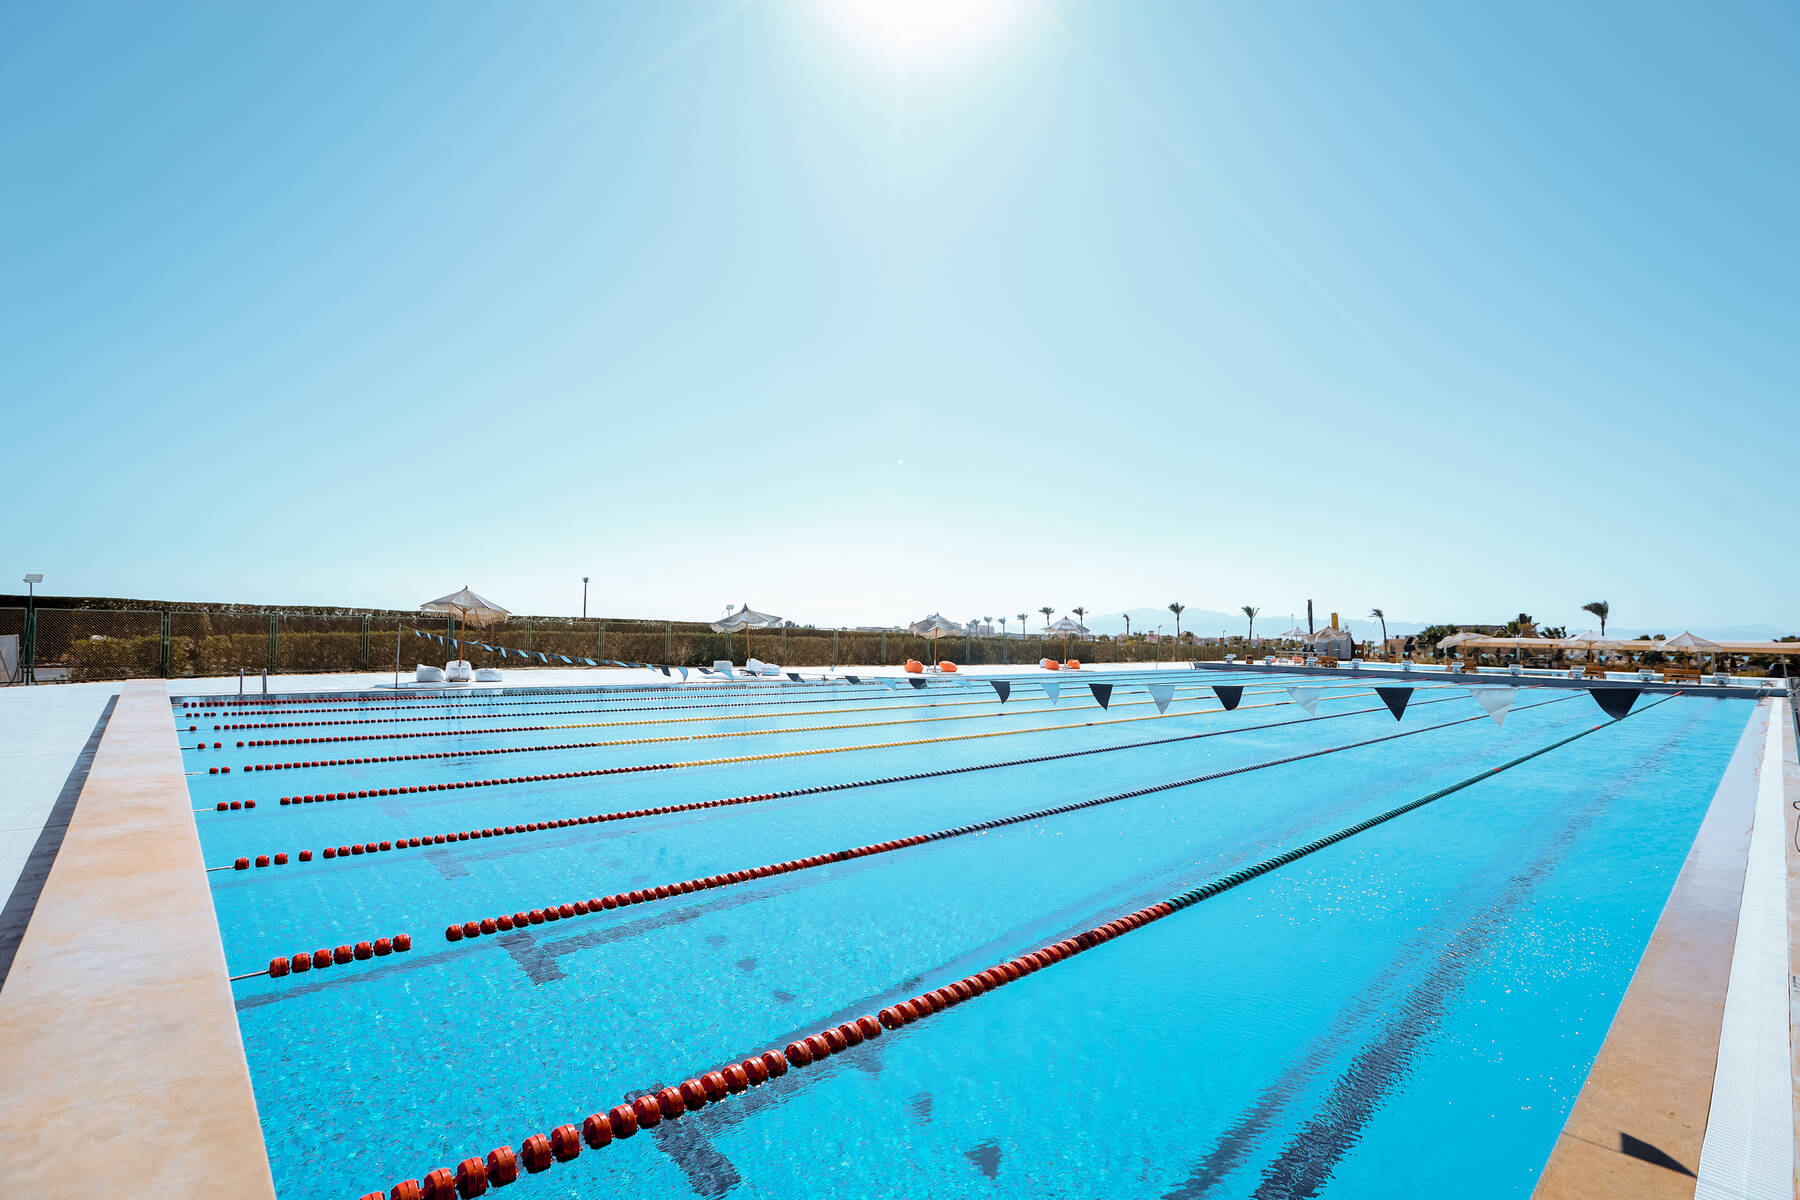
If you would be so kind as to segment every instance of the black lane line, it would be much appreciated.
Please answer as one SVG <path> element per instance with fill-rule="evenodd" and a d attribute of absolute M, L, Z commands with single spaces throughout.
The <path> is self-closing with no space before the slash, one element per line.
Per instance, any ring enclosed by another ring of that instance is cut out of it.
<path fill-rule="evenodd" d="M 4 906 L 0 911 L 0 988 L 4 985 L 24 934 L 65 836 L 81 791 L 87 779 L 98 747 L 118 700 L 116 694 L 109 699 L 69 773 Z"/>

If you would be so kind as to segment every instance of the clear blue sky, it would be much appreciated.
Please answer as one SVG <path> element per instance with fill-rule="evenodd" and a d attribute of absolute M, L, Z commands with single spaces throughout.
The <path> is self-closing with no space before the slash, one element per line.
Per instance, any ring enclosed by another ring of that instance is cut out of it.
<path fill-rule="evenodd" d="M 467 583 L 520 611 L 574 612 L 585 573 L 599 614 L 709 617 L 736 600 L 811 623 L 867 623 L 1081 604 L 1096 612 L 1165 604 L 1386 612 L 1405 620 L 1501 620 L 1518 611 L 1581 626 L 1580 603 L 1606 597 L 1622 625 L 1800 624 L 1799 491 L 1773 482 L 1795 458 L 1800 369 L 1800 8 L 1792 4 L 1220 4 L 972 0 L 979 20 L 881 24 L 883 0 L 663 0 L 612 4 L 13 4 L 0 19 L 0 362 L 10 434 L 3 568 L 46 573 L 49 592 L 402 607 Z"/>

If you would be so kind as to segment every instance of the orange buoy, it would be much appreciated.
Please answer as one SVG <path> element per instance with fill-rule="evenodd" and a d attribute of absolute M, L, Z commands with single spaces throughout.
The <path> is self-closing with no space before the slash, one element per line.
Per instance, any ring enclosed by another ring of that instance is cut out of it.
<path fill-rule="evenodd" d="M 553 1129 L 550 1135 L 550 1144 L 552 1152 L 557 1161 L 567 1162 L 578 1156 L 581 1151 L 581 1138 L 574 1124 L 564 1124 Z"/>
<path fill-rule="evenodd" d="M 628 1138 L 635 1134 L 638 1128 L 638 1120 L 635 1108 L 631 1105 L 621 1104 L 611 1109 L 607 1115 L 614 1139 Z"/>
<path fill-rule="evenodd" d="M 488 1189 L 488 1180 L 485 1160 L 480 1158 L 470 1157 L 459 1164 L 456 1173 L 457 1194 L 465 1198 L 472 1198 L 486 1193 Z"/>
<path fill-rule="evenodd" d="M 525 1140 L 520 1149 L 519 1158 L 529 1173 L 539 1173 L 549 1168 L 552 1162 L 552 1151 L 549 1141 L 541 1133 L 532 1135 Z"/>
<path fill-rule="evenodd" d="M 1045 669 L 1054 671 L 1061 669 L 1061 665 L 1058 661 L 1046 658 L 1040 660 L 1040 666 Z"/>
<path fill-rule="evenodd" d="M 1081 669 L 1082 663 L 1078 660 L 1071 659 L 1066 662 L 1066 668 L 1073 670 Z"/>
<path fill-rule="evenodd" d="M 439 1168 L 429 1173 L 423 1181 L 420 1193 L 422 1200 L 454 1200 L 456 1193 L 455 1175 L 447 1168 Z"/>
<path fill-rule="evenodd" d="M 495 1186 L 505 1186 L 517 1181 L 518 1176 L 518 1164 L 516 1156 L 510 1146 L 500 1146 L 488 1153 L 486 1166 L 488 1181 Z"/>
<path fill-rule="evenodd" d="M 906 673 L 913 674 L 918 674 L 922 673 L 924 669 L 923 665 L 919 660 L 913 659 L 908 659 L 905 664 L 904 669 Z"/>
<path fill-rule="evenodd" d="M 953 674 L 958 672 L 958 666 L 952 661 L 944 660 L 938 663 L 939 672 Z"/>

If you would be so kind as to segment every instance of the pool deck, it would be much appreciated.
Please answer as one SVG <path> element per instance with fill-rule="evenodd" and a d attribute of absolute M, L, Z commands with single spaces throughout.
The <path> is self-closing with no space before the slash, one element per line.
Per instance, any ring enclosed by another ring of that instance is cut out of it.
<path fill-rule="evenodd" d="M 107 1196 L 275 1196 L 178 748 L 172 733 L 166 688 L 159 682 L 125 683 L 103 732 L 58 851 L 0 992 L 0 1137 L 6 1148 L 6 1194 L 52 1200 Z"/>
<path fill-rule="evenodd" d="M 0 765 L 19 781 L 0 802 L 0 891 L 11 891 L 0 930 L 0 1123 L 8 1194 L 55 1198 L 100 1195 L 273 1197 L 273 1187 L 168 703 L 168 695 L 232 695 L 239 687 L 233 679 L 74 685 L 0 692 Z M 1764 701 L 1748 724 L 1592 1069 L 1537 1185 L 1538 1200 L 1763 1195 L 1713 1182 L 1695 1192 L 1713 1096 L 1768 724 L 1787 707 Z M 1789 963 L 1800 964 L 1800 760 L 1790 722 L 1782 752 L 1780 803 Z M 508 688 L 665 682 L 661 676 L 636 670 L 509 672 Z M 347 691 L 393 684 L 392 674 L 273 677 L 270 693 Z M 1800 974 L 1788 976 L 1789 1092 L 1800 1100 Z M 982 675 L 1037 676 L 1036 667 L 984 669 Z M 850 668 L 861 675 L 899 674 L 898 668 Z M 1505 676 L 1465 680 L 1509 684 Z"/>

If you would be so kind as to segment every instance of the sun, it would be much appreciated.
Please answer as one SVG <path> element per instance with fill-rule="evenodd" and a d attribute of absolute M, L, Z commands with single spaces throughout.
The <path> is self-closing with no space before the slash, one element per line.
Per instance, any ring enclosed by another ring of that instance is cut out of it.
<path fill-rule="evenodd" d="M 816 0 L 828 18 L 852 41 L 868 51 L 886 56 L 911 59 L 942 56 L 968 51 L 1002 36 L 1030 0 Z"/>

